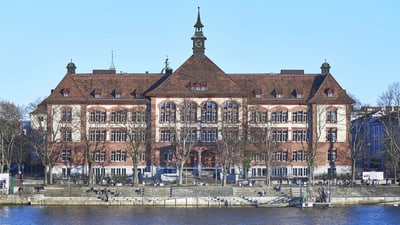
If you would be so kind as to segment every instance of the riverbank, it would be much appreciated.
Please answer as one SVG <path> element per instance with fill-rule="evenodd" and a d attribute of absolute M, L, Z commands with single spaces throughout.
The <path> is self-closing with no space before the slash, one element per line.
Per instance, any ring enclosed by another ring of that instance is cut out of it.
<path fill-rule="evenodd" d="M 110 187 L 98 186 L 93 189 L 83 186 L 67 186 L 53 185 L 44 187 L 44 189 L 40 189 L 34 186 L 26 186 L 23 191 L 13 194 L 0 196 L 0 205 L 79 205 L 83 206 L 96 205 L 125 206 L 166 207 L 276 207 L 287 207 L 295 205 L 300 201 L 300 188 L 297 186 L 282 186 L 279 191 L 267 186 L 248 187 L 230 186 L 223 187 L 219 186 L 145 186 L 138 187 L 126 186 L 112 186 Z M 331 186 L 331 202 L 333 206 L 348 205 L 399 205 L 400 201 L 400 186 L 359 186 L 353 187 Z M 311 188 L 316 192 L 318 188 L 324 188 L 324 186 L 315 186 Z"/>

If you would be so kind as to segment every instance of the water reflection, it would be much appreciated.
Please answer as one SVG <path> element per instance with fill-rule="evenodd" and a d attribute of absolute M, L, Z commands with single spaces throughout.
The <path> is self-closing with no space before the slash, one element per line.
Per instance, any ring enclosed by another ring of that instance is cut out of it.
<path fill-rule="evenodd" d="M 90 206 L 84 207 L 49 206 L 45 207 L 27 206 L 0 206 L 0 224 L 69 224 L 73 225 L 84 224 L 398 224 L 400 220 L 400 210 L 398 207 L 378 206 L 367 206 L 339 207 L 316 209 L 278 208 L 156 208 L 134 207 L 106 207 L 100 206 L 94 207 Z"/>

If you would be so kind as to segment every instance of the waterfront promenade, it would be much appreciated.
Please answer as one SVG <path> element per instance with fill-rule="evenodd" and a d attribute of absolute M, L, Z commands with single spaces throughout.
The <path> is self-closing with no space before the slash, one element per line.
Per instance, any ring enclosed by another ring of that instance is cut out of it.
<path fill-rule="evenodd" d="M 140 186 L 136 187 L 128 186 L 97 186 L 93 189 L 89 189 L 87 186 L 73 185 L 47 185 L 42 190 L 38 184 L 29 184 L 25 186 L 23 191 L 18 192 L 18 187 L 14 194 L 0 196 L 0 204 L 5 205 L 121 205 L 155 207 L 269 207 L 285 207 L 292 206 L 298 203 L 300 198 L 300 187 L 295 185 L 281 186 L 279 192 L 272 187 L 262 186 L 243 186 L 229 185 L 224 187 L 218 186 Z M 393 185 L 388 186 L 382 185 L 376 186 L 357 186 L 353 187 L 341 186 L 331 186 L 330 190 L 331 202 L 333 206 L 338 205 L 369 205 L 374 204 L 397 205 L 400 203 L 400 187 Z M 328 191 L 327 186 L 311 186 L 311 190 L 316 193 L 318 188 L 324 188 Z"/>

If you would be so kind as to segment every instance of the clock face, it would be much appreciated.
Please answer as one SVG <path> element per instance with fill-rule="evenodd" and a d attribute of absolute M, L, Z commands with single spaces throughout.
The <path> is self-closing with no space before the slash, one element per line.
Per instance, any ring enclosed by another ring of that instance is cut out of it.
<path fill-rule="evenodd" d="M 198 47 L 202 47 L 202 41 L 200 40 L 196 40 L 195 42 L 195 46 Z"/>

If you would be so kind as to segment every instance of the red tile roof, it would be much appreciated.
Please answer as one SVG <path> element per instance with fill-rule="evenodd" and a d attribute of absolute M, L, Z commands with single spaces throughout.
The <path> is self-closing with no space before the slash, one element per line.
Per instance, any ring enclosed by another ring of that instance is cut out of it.
<path fill-rule="evenodd" d="M 144 73 L 140 74 L 127 73 L 121 74 L 99 73 L 103 70 L 96 70 L 96 74 L 67 74 L 54 90 L 47 100 L 52 101 L 72 102 L 81 101 L 91 101 L 95 102 L 104 101 L 127 101 L 131 103 L 136 100 L 143 102 L 143 96 L 152 97 L 248 97 L 249 103 L 256 104 L 299 104 L 328 102 L 332 104 L 337 103 L 350 103 L 354 102 L 339 85 L 331 74 L 324 75 L 318 74 L 304 74 L 304 71 L 296 70 L 295 74 L 288 70 L 283 70 L 285 74 L 227 74 L 215 64 L 205 55 L 197 56 L 192 55 L 174 72 L 170 75 Z M 326 89 L 334 90 L 334 96 L 328 97 Z M 69 97 L 62 94 L 66 88 L 69 92 Z M 101 95 L 99 99 L 95 99 L 95 93 Z M 116 98 L 116 93 L 121 94 L 120 98 Z M 277 95 L 281 95 L 279 99 Z"/>

